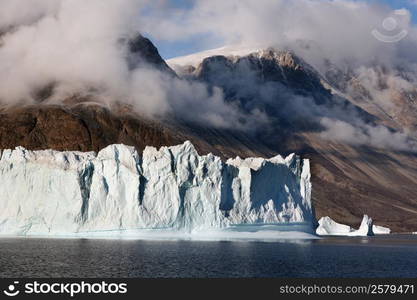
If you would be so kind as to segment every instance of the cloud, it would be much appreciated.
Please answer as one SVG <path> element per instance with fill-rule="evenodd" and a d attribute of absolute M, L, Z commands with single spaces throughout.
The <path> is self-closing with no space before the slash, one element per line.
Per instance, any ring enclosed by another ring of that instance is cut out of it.
<path fill-rule="evenodd" d="M 193 1 L 193 8 L 183 10 L 167 6 L 159 4 L 157 18 L 153 14 L 149 14 L 142 19 L 144 30 L 161 40 L 174 41 L 191 39 L 196 36 L 204 36 L 210 41 L 222 40 L 223 44 L 253 48 L 274 47 L 280 49 L 291 49 L 323 74 L 327 71 L 329 61 L 340 70 L 348 70 L 366 92 L 375 106 L 381 108 L 389 114 L 397 109 L 392 100 L 393 92 L 414 92 L 417 81 L 417 29 L 411 22 L 411 14 L 407 9 L 395 10 L 386 5 L 377 2 L 341 0 L 330 1 L 326 0 L 263 0 L 257 1 L 245 0 L 213 1 Z M 340 105 L 330 107 L 315 105 L 311 99 L 295 95 L 275 85 L 272 90 L 263 86 L 261 90 L 267 90 L 267 97 L 257 97 L 263 101 L 272 97 L 281 104 L 286 116 L 278 115 L 287 119 L 300 118 L 317 120 L 325 129 L 321 137 L 358 145 L 368 144 L 373 146 L 399 150 L 417 150 L 407 133 L 395 132 L 381 125 L 367 123 L 353 110 Z M 384 36 L 394 36 L 402 31 L 407 33 L 405 38 L 396 43 L 385 43 L 373 36 L 374 29 Z M 391 31 L 383 23 L 388 18 L 395 18 L 395 28 Z M 358 93 L 357 88 L 348 81 L 346 93 Z M 241 94 L 245 92 L 245 87 L 254 87 L 249 84 L 242 84 Z"/>
<path fill-rule="evenodd" d="M 169 114 L 192 121 L 196 121 L 218 127 L 246 128 L 249 124 L 240 120 L 250 117 L 252 113 L 259 118 L 260 112 L 254 111 L 243 114 L 231 104 L 225 102 L 221 89 L 210 89 L 204 84 L 185 81 L 163 73 L 148 65 L 142 65 L 134 69 L 129 68 L 127 57 L 128 47 L 126 41 L 135 36 L 140 30 L 140 13 L 147 1 L 133 0 L 1 0 L 0 5 L 0 46 L 0 102 L 9 104 L 22 103 L 36 103 L 38 92 L 47 87 L 53 87 L 53 95 L 47 100 L 56 104 L 73 95 L 94 97 L 94 101 L 109 103 L 118 101 L 130 104 L 143 114 L 152 117 L 162 117 Z"/>
<path fill-rule="evenodd" d="M 135 15 L 131 12 L 137 1 L 109 1 L 105 2 L 98 0 L 81 1 L 69 0 L 44 1 L 23 1 L 5 0 L 0 3 L 0 11 L 8 16 L 6 24 L 4 19 L 2 28 L 14 27 L 11 31 L 3 35 L 2 40 L 3 45 L 0 49 L 0 99 L 13 102 L 31 98 L 33 90 L 51 82 L 59 82 L 63 90 L 71 87 L 88 86 L 93 84 L 114 89 L 128 76 L 126 66 L 123 60 L 123 49 L 117 45 L 117 40 L 121 37 L 131 34 Z"/>
<path fill-rule="evenodd" d="M 324 65 L 324 60 L 330 60 L 339 65 L 346 63 L 355 66 L 355 71 L 380 102 L 389 105 L 389 97 L 376 88 L 377 79 L 369 68 L 376 61 L 383 61 L 385 65 L 393 65 L 400 62 L 412 68 L 417 60 L 415 49 L 417 30 L 409 24 L 409 14 L 398 23 L 409 32 L 406 39 L 394 45 L 382 43 L 372 36 L 372 29 L 380 27 L 384 19 L 391 13 L 388 7 L 380 5 L 372 5 L 362 1 L 337 0 L 333 1 L 317 0 L 231 0 L 193 1 L 191 8 L 184 9 L 173 6 L 168 1 L 126 0 L 1 0 L 0 5 L 0 102 L 9 104 L 24 103 L 36 103 L 39 91 L 47 87 L 53 87 L 53 93 L 47 102 L 58 103 L 72 95 L 87 95 L 103 103 L 123 102 L 130 104 L 143 114 L 155 118 L 171 116 L 216 127 L 248 130 L 269 125 L 271 120 L 265 108 L 274 106 L 279 118 L 289 120 L 300 118 L 313 118 L 326 128 L 324 135 L 332 139 L 339 131 L 344 141 L 370 141 L 374 145 L 392 146 L 381 138 L 390 134 L 390 130 L 359 123 L 360 117 L 342 105 L 331 107 L 316 105 L 313 99 L 297 95 L 283 86 L 257 82 L 247 69 L 245 78 L 231 80 L 226 83 L 240 89 L 237 98 L 250 98 L 253 102 L 243 103 L 226 95 L 227 91 L 213 85 L 177 78 L 146 65 L 133 69 L 129 67 L 127 40 L 139 32 L 145 33 L 164 41 L 183 41 L 203 36 L 210 40 L 221 40 L 226 44 L 242 44 L 247 46 L 290 48 L 320 70 Z M 406 88 L 409 83 L 392 73 L 388 82 Z M 408 145 L 402 134 L 394 133 L 392 140 L 399 145 Z M 334 118 L 334 129 L 329 125 Z"/>
<path fill-rule="evenodd" d="M 53 13 L 57 10 L 60 5 L 60 1 L 52 0 L 3 0 L 1 4 L 0 17 L 0 28 L 9 28 L 13 26 L 30 25 L 42 18 L 43 16 L 48 15 Z"/>
<path fill-rule="evenodd" d="M 389 129 L 384 126 L 378 125 L 370 125 L 359 121 L 355 124 L 348 123 L 343 121 L 329 118 L 322 118 L 321 123 L 325 129 L 321 134 L 322 137 L 329 140 L 346 143 L 353 145 L 359 145 L 361 146 L 366 145 L 393 150 L 417 152 L 417 145 L 416 141 L 411 139 L 406 133 L 389 131 Z"/>
<path fill-rule="evenodd" d="M 405 14 L 399 16 L 387 6 L 365 1 L 335 0 L 262 0 L 256 1 L 246 0 L 213 1 L 191 1 L 194 5 L 190 8 L 178 9 L 167 5 L 148 3 L 147 13 L 141 20 L 143 30 L 160 40 L 172 41 L 185 40 L 198 36 L 204 36 L 208 39 L 215 40 L 221 39 L 224 44 L 233 44 L 254 45 L 261 47 L 274 46 L 281 48 L 287 47 L 300 52 L 312 63 L 318 64 L 324 58 L 334 61 L 350 59 L 360 64 L 374 60 L 376 56 L 382 60 L 388 57 L 393 58 L 401 45 L 397 45 L 382 43 L 373 37 L 372 30 L 377 29 L 386 34 L 382 27 L 383 20 L 390 16 L 394 16 L 401 28 L 409 31 L 408 42 L 416 40 L 415 30 L 410 23 L 410 13 L 404 9 Z"/>

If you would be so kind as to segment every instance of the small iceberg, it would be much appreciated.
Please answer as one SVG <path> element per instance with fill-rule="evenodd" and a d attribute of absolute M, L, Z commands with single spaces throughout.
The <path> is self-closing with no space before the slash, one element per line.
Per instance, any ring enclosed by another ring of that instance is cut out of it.
<path fill-rule="evenodd" d="M 391 233 L 391 230 L 389 228 L 381 226 L 374 225 L 373 228 L 373 230 L 374 234 L 379 235 L 386 235 Z"/>
<path fill-rule="evenodd" d="M 347 225 L 341 224 L 336 222 L 329 217 L 323 217 L 318 221 L 319 225 L 316 230 L 316 234 L 320 236 L 370 236 L 377 235 L 390 234 L 391 230 L 385 227 L 374 225 L 372 218 L 369 218 L 368 215 L 364 215 L 363 219 L 359 228 L 356 230 Z"/>

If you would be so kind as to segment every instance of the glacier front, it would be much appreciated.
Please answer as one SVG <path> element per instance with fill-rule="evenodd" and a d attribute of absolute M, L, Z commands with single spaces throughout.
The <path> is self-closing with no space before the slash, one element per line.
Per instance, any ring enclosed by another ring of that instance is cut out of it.
<path fill-rule="evenodd" d="M 0 235 L 46 235 L 53 236 L 99 232 L 149 230 L 171 230 L 189 232 L 229 228 L 242 225 L 304 225 L 312 230 L 314 222 L 311 200 L 310 166 L 308 160 L 302 160 L 294 154 L 284 158 L 279 156 L 269 159 L 258 158 L 222 160 L 211 154 L 200 156 L 190 141 L 180 145 L 158 149 L 148 146 L 141 156 L 134 148 L 123 145 L 111 145 L 97 153 L 45 151 L 30 151 L 20 147 L 13 150 L 5 150 L 0 153 Z"/>

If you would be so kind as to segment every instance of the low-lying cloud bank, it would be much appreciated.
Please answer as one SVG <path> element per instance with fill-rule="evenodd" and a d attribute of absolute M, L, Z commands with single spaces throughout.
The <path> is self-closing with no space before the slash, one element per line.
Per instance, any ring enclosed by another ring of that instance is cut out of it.
<path fill-rule="evenodd" d="M 401 151 L 408 151 L 417 152 L 417 142 L 409 137 L 406 133 L 398 132 L 393 132 L 386 127 L 381 125 L 373 125 L 366 124 L 357 120 L 357 123 L 347 122 L 339 120 L 327 118 L 321 118 L 321 124 L 326 129 L 321 134 L 322 137 L 329 140 L 361 146 L 364 145 Z"/>

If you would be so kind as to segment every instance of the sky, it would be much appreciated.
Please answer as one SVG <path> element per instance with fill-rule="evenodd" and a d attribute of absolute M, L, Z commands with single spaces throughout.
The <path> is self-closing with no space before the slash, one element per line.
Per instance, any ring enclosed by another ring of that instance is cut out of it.
<path fill-rule="evenodd" d="M 157 47 L 161 55 L 164 59 L 168 59 L 182 56 L 190 54 L 199 52 L 204 50 L 211 49 L 218 47 L 223 46 L 222 42 L 220 40 L 214 43 L 211 39 L 209 43 L 205 41 L 209 38 L 205 35 L 198 35 L 187 40 L 183 41 L 171 41 L 161 40 L 148 34 L 152 41 Z M 194 0 L 169 0 L 165 1 L 174 9 L 183 9 L 188 10 L 193 4 Z"/>
<path fill-rule="evenodd" d="M 175 41 L 169 41 L 163 40 L 150 36 L 152 40 L 157 46 L 161 55 L 164 59 L 168 59 L 198 52 L 223 46 L 223 41 L 214 39 L 205 35 L 197 35 L 187 40 Z M 411 12 L 413 23 L 417 24 L 417 0 L 357 0 L 357 2 L 366 2 L 378 4 L 384 3 L 393 9 L 392 10 L 405 8 Z M 172 9 L 188 10 L 192 7 L 194 0 L 166 0 L 166 1 Z"/>
<path fill-rule="evenodd" d="M 406 8 L 410 10 L 413 14 L 414 16 L 414 20 L 417 24 L 417 1 L 415 0 L 375 0 L 372 2 L 377 2 L 381 3 L 382 2 L 387 4 L 396 9 L 402 8 Z M 367 1 L 370 2 L 372 1 Z"/>

